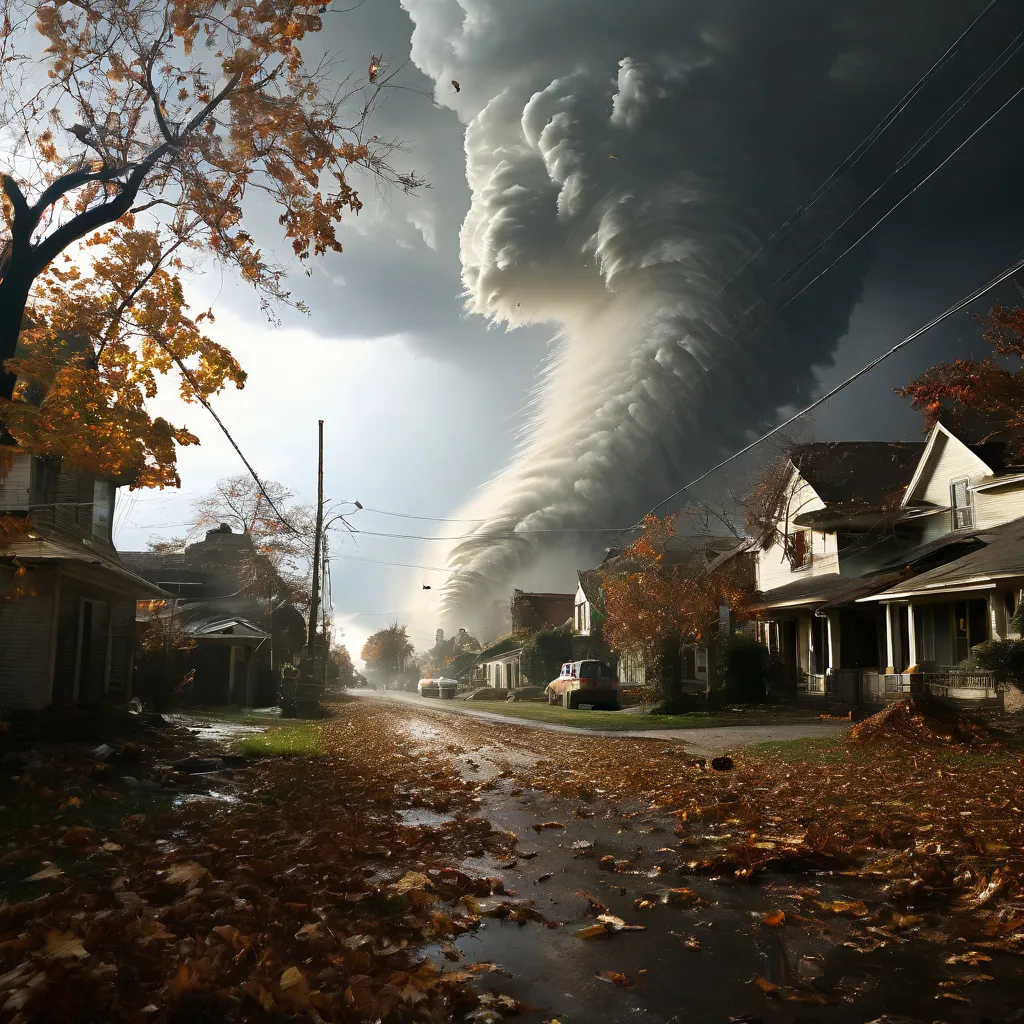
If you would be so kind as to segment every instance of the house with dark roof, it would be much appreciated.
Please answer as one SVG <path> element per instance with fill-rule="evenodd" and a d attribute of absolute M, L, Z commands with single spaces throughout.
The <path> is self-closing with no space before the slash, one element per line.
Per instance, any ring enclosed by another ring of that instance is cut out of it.
<path fill-rule="evenodd" d="M 1006 635 L 1008 599 L 963 590 L 956 599 L 918 593 L 917 581 L 942 572 L 942 566 L 971 560 L 986 544 L 985 532 L 1024 516 L 1024 475 L 1003 462 L 1001 444 L 969 445 L 940 424 L 933 428 L 926 443 L 838 442 L 795 446 L 789 458 L 790 470 L 779 495 L 776 528 L 761 539 L 757 556 L 757 594 L 751 605 L 762 641 L 783 660 L 802 698 L 876 702 L 896 697 L 927 681 L 939 690 L 974 645 L 995 635 Z M 993 698 L 995 689 L 975 678 L 977 696 Z M 1013 585 L 990 587 L 996 594 Z"/>
<path fill-rule="evenodd" d="M 185 656 L 185 667 L 193 682 L 182 695 L 184 702 L 201 705 L 237 705 L 245 707 L 275 703 L 278 683 L 283 668 L 296 662 L 305 646 L 306 627 L 302 615 L 288 597 L 268 560 L 256 550 L 251 537 L 222 524 L 180 552 L 122 552 L 122 562 L 171 596 L 158 604 L 140 603 L 137 612 L 140 622 L 167 616 L 176 616 L 195 647 Z"/>
<path fill-rule="evenodd" d="M 132 697 L 136 601 L 168 597 L 158 586 L 135 573 L 118 558 L 111 532 L 116 489 L 131 482 L 130 477 L 114 478 L 72 468 L 57 458 L 40 458 L 6 446 L 0 476 L 0 511 L 12 528 L 0 541 L 0 709 L 39 709 L 59 704 L 95 707 L 108 703 L 125 703 Z"/>

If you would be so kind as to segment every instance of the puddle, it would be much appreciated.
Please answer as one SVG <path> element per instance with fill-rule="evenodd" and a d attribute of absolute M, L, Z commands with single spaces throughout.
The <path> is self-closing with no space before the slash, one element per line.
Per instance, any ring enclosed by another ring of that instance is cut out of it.
<path fill-rule="evenodd" d="M 241 737 L 261 732 L 266 726 L 230 721 L 210 721 L 181 714 L 164 716 L 172 723 L 189 730 L 196 739 L 219 744 L 226 744 Z"/>
<path fill-rule="evenodd" d="M 423 721 L 411 721 L 403 724 L 403 728 L 410 738 L 416 741 L 427 742 L 437 742 L 441 737 L 440 731 L 435 727 Z"/>
<path fill-rule="evenodd" d="M 455 820 L 454 814 L 438 812 L 425 808 L 410 808 L 396 812 L 401 823 L 410 826 L 419 826 L 431 828 L 436 828 Z"/>
<path fill-rule="evenodd" d="M 174 798 L 172 806 L 177 807 L 192 804 L 200 804 L 206 802 L 219 803 L 229 805 L 237 805 L 242 802 L 238 796 L 222 791 L 211 791 L 203 793 L 182 794 Z"/>
<path fill-rule="evenodd" d="M 492 961 L 509 973 L 493 984 L 537 1010 L 521 1016 L 525 1024 L 556 1019 L 562 1024 L 649 1022 L 653 1024 L 724 1024 L 731 1019 L 777 1024 L 858 1024 L 884 1017 L 964 1024 L 1008 1022 L 1024 997 L 1024 972 L 1018 958 L 996 953 L 985 969 L 996 981 L 969 986 L 970 1005 L 935 999 L 957 972 L 943 963 L 948 954 L 969 948 L 954 939 L 944 946 L 909 940 L 865 953 L 844 945 L 855 922 L 837 917 L 827 920 L 831 933 L 789 924 L 780 929 L 760 925 L 761 916 L 773 910 L 801 913 L 800 886 L 813 886 L 821 900 L 862 899 L 874 907 L 886 899 L 871 883 L 827 873 L 768 876 L 753 885 L 681 873 L 672 819 L 642 812 L 627 823 L 616 810 L 590 805 L 591 818 L 574 817 L 580 803 L 529 790 L 516 797 L 506 780 L 484 794 L 483 814 L 496 826 L 519 835 L 518 858 L 510 865 L 485 856 L 465 863 L 470 872 L 502 876 L 507 891 L 533 904 L 555 927 L 485 919 L 480 929 L 456 940 L 465 962 Z M 829 996 L 828 1006 L 770 1000 L 751 981 L 759 976 L 781 986 L 810 983 Z M 603 903 L 611 913 L 645 930 L 580 940 L 575 933 L 594 922 L 586 894 Z M 659 902 L 667 888 L 691 889 L 700 900 L 687 905 Z M 631 861 L 624 873 L 602 871 L 597 861 L 606 854 Z M 598 976 L 605 971 L 623 972 L 633 987 L 609 984 Z M 533 825 L 553 820 L 565 826 L 536 831 Z"/>

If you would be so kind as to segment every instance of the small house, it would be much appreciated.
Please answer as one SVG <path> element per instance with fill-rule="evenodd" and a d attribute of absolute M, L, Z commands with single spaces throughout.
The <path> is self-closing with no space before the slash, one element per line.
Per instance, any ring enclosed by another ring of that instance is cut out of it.
<path fill-rule="evenodd" d="M 131 480 L 110 478 L 70 468 L 55 458 L 40 458 L 20 450 L 6 451 L 8 468 L 0 480 L 0 513 L 11 527 L 0 542 L 0 708 L 42 709 L 58 703 L 94 707 L 107 703 L 124 703 L 132 697 L 136 601 L 167 598 L 165 591 L 123 565 L 112 543 L 112 524 L 116 489 Z"/>

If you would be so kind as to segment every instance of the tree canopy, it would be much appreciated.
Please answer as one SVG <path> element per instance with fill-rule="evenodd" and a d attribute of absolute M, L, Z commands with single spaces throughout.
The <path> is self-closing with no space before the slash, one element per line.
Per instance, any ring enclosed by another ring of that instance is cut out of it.
<path fill-rule="evenodd" d="M 942 362 L 910 381 L 906 387 L 897 390 L 898 395 L 911 398 L 914 409 L 922 414 L 929 426 L 941 420 L 953 429 L 969 432 L 976 437 L 979 432 L 1005 440 L 1011 455 L 1017 458 L 1024 456 L 1024 307 L 1003 307 L 998 302 L 986 315 L 975 318 L 985 329 L 983 338 L 992 349 L 992 354 L 979 359 L 958 359 L 950 363 Z"/>
<path fill-rule="evenodd" d="M 607 618 L 604 625 L 604 636 L 613 649 L 620 651 L 640 651 L 651 664 L 657 664 L 662 644 L 668 640 L 679 640 L 685 643 L 698 643 L 705 639 L 712 625 L 717 622 L 720 606 L 727 605 L 734 610 L 740 610 L 748 594 L 748 586 L 735 561 L 726 561 L 722 566 L 709 569 L 701 557 L 675 561 L 666 559 L 665 545 L 675 532 L 675 516 L 649 516 L 644 520 L 642 533 L 624 553 L 621 561 L 622 569 L 603 572 L 602 582 Z"/>
<path fill-rule="evenodd" d="M 370 635 L 364 644 L 360 656 L 370 670 L 393 678 L 402 672 L 414 651 L 414 647 L 408 636 L 407 627 L 396 622 Z"/>
<path fill-rule="evenodd" d="M 198 442 L 190 430 L 148 417 L 145 407 L 163 374 L 175 374 L 184 397 L 204 402 L 228 385 L 242 387 L 246 376 L 229 352 L 202 334 L 209 313 L 189 314 L 180 275 L 212 258 L 238 272 L 257 292 L 265 309 L 290 301 L 283 264 L 259 246 L 248 221 L 256 204 L 275 211 L 283 236 L 299 260 L 341 249 L 338 224 L 362 205 L 349 174 L 359 167 L 374 181 L 410 190 L 422 183 L 414 174 L 396 171 L 389 162 L 399 143 L 367 135 L 367 122 L 391 78 L 377 58 L 363 76 L 346 69 L 316 41 L 328 14 L 328 0 L 0 0 L 0 134 L 6 150 L 0 169 L 0 418 L 6 438 L 37 452 L 57 452 L 98 472 L 133 475 L 141 486 L 176 485 L 175 446 Z"/>

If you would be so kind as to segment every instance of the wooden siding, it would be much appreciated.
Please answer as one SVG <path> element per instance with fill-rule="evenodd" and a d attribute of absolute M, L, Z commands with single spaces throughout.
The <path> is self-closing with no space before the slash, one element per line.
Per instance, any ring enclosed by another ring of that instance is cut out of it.
<path fill-rule="evenodd" d="M 0 603 L 0 707 L 38 709 L 46 706 L 48 681 L 53 580 L 37 572 L 32 582 L 35 595 Z"/>
<path fill-rule="evenodd" d="M 976 517 L 978 526 L 983 529 L 990 529 L 999 525 L 1024 517 L 1024 481 L 998 490 L 978 492 L 974 495 Z"/>
<path fill-rule="evenodd" d="M 758 550 L 756 565 L 756 582 L 758 590 L 765 592 L 790 584 L 799 579 L 818 576 L 837 574 L 840 570 L 836 535 L 832 532 L 808 531 L 810 539 L 809 563 L 806 567 L 794 570 L 780 543 L 776 543 L 769 551 Z M 794 471 L 790 486 L 792 497 L 789 503 L 788 532 L 798 532 L 801 528 L 794 525 L 793 520 L 798 516 L 827 507 L 811 486 Z"/>
<path fill-rule="evenodd" d="M 0 511 L 6 512 L 27 510 L 29 506 L 31 489 L 31 471 L 32 463 L 31 458 L 25 455 L 16 455 L 7 475 L 0 478 Z"/>
<path fill-rule="evenodd" d="M 61 582 L 57 641 L 54 671 L 53 702 L 57 703 L 62 702 L 69 702 L 73 700 L 79 617 L 79 601 L 80 593 L 76 585 L 70 579 L 64 578 Z"/>
<path fill-rule="evenodd" d="M 131 661 L 134 655 L 135 620 L 135 606 L 133 602 L 114 602 L 113 607 L 113 630 L 108 687 L 108 692 L 113 699 L 130 700 Z"/>
<path fill-rule="evenodd" d="M 914 496 L 944 507 L 950 506 L 950 481 L 967 478 L 974 483 L 993 478 L 992 470 L 965 445 L 953 436 L 942 433 L 937 438 L 929 457 L 929 463 L 918 485 Z"/>

